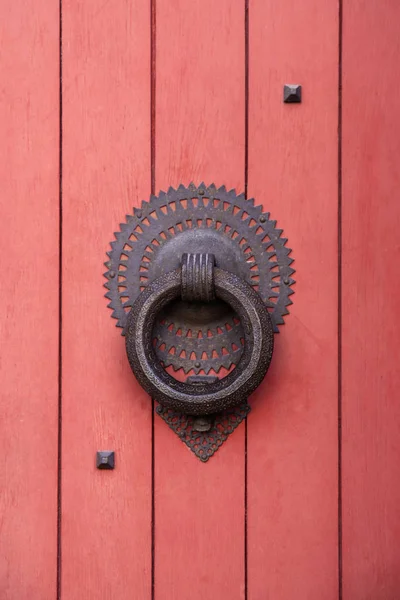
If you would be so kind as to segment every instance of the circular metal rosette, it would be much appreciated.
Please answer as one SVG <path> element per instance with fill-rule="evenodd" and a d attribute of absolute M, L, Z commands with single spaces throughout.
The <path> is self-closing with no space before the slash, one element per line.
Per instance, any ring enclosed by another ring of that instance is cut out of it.
<path fill-rule="evenodd" d="M 235 190 L 228 191 L 223 187 L 190 184 L 153 195 L 130 215 L 115 234 L 115 241 L 111 242 L 111 251 L 107 252 L 106 293 L 113 316 L 124 333 L 129 312 L 135 299 L 157 278 L 178 268 L 184 253 L 211 253 L 215 255 L 216 266 L 239 276 L 259 293 L 270 314 L 275 333 L 283 322 L 291 301 L 293 278 L 292 260 L 283 233 L 253 199 L 246 200 L 243 194 L 237 195 Z M 157 357 L 165 367 L 173 366 L 174 371 L 183 368 L 184 372 L 220 372 L 221 367 L 229 369 L 238 364 L 243 351 L 244 335 L 240 320 L 228 305 L 218 299 L 206 304 L 174 300 L 161 312 L 153 330 L 153 343 Z"/>

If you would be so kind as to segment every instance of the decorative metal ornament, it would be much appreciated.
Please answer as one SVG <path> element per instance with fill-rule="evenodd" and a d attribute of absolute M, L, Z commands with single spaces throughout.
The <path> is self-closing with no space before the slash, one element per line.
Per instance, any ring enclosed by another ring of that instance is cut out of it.
<path fill-rule="evenodd" d="M 275 224 L 254 202 L 221 187 L 190 184 L 153 196 L 122 223 L 108 252 L 106 294 L 114 317 L 126 338 L 126 351 L 132 369 L 141 386 L 158 402 L 157 412 L 203 462 L 209 459 L 249 412 L 247 397 L 261 382 L 270 364 L 273 350 L 273 338 L 289 309 L 293 271 L 285 238 Z M 176 380 L 167 372 L 166 367 L 194 374 L 184 382 Z M 223 367 L 230 371 L 224 378 L 197 374 L 219 373 Z"/>
<path fill-rule="evenodd" d="M 207 187 L 203 184 L 197 187 L 192 184 L 187 188 L 181 185 L 177 190 L 171 188 L 146 202 L 122 223 L 111 245 L 106 273 L 109 305 L 113 310 L 112 315 L 125 334 L 128 313 L 139 294 L 159 276 L 177 268 L 184 253 L 212 253 L 216 256 L 217 266 L 239 276 L 258 292 L 271 315 L 275 333 L 288 312 L 294 271 L 291 267 L 290 249 L 285 246 L 287 241 L 267 213 L 262 213 L 262 206 L 255 206 L 253 199 L 246 200 L 243 194 L 237 195 L 234 190 L 227 191 L 224 186 L 218 189 L 213 185 Z M 177 300 L 168 305 L 159 315 L 154 330 L 155 353 L 165 367 L 173 366 L 174 371 L 183 368 L 185 373 L 219 372 L 221 367 L 228 369 L 238 364 L 243 351 L 244 335 L 239 319 L 226 304 L 218 300 L 207 304 Z"/>
<path fill-rule="evenodd" d="M 201 461 L 207 462 L 227 439 L 229 436 L 247 416 L 250 411 L 250 407 L 247 403 L 244 403 L 231 409 L 218 414 L 208 423 L 204 431 L 200 431 L 196 421 L 195 417 L 176 412 L 158 405 L 156 409 L 157 414 L 161 416 L 168 425 Z"/>

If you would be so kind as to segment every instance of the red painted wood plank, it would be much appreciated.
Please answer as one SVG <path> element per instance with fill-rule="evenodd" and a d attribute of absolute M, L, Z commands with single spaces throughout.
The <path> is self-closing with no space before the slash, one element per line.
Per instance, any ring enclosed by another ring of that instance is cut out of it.
<path fill-rule="evenodd" d="M 156 67 L 156 189 L 203 181 L 243 191 L 244 183 L 244 7 L 242 0 L 194 0 L 190 2 L 157 0 Z M 209 462 L 203 465 L 182 443 L 157 415 L 155 421 L 155 600 L 192 599 L 209 597 L 236 600 L 244 598 L 244 427 L 243 423 Z"/>
<path fill-rule="evenodd" d="M 399 27 L 400 19 L 400 4 L 389 0 L 364 3 L 358 0 L 344 4 L 343 30 L 343 367 L 343 600 L 384 600 L 400 597 L 400 487 L 398 480 L 400 453 L 400 409 L 398 401 L 400 382 L 398 358 L 400 284 L 397 276 L 399 253 L 400 206 L 399 202 L 400 120 L 399 112 L 400 90 L 395 83 L 400 61 Z"/>
<path fill-rule="evenodd" d="M 63 5 L 63 285 L 63 393 L 62 596 L 70 600 L 150 598 L 151 578 L 151 403 L 130 372 L 121 331 L 115 327 L 104 297 L 103 278 L 105 254 L 118 224 L 150 191 L 150 14 L 147 2 L 126 0 L 119 3 L 99 3 L 94 0 L 64 0 Z M 116 453 L 115 471 L 96 471 L 95 452 L 112 448 Z"/>
<path fill-rule="evenodd" d="M 3 460 L 0 478 L 0 597 L 4 600 L 38 600 L 55 597 L 57 566 L 57 458 L 58 374 L 58 293 L 59 285 L 58 230 L 59 200 L 58 195 L 59 97 L 58 39 L 59 27 L 58 5 L 41 0 L 17 1 L 0 5 L 0 129 L 1 133 L 0 158 L 1 199 L 0 206 L 0 250 L 2 258 L 2 276 L 0 282 L 0 336 L 2 343 L 0 363 L 1 394 L 0 429 L 0 447 Z"/>
<path fill-rule="evenodd" d="M 253 410 L 248 421 L 248 600 L 270 598 L 284 600 L 336 600 L 338 591 L 337 530 L 338 495 L 337 446 L 337 234 L 338 10 L 336 4 L 326 0 L 289 1 L 276 3 L 251 0 L 249 18 L 249 190 L 284 230 L 295 259 L 296 292 L 291 312 L 276 339 L 276 347 L 271 369 L 264 384 L 253 396 Z M 300 83 L 303 87 L 303 104 L 284 104 L 282 100 L 284 83 Z"/>

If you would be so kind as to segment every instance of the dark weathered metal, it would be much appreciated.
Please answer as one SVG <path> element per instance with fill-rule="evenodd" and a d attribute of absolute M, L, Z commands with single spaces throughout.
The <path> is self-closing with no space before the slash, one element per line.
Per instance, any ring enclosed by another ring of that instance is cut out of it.
<path fill-rule="evenodd" d="M 302 97 L 302 89 L 301 85 L 295 84 L 285 84 L 283 92 L 283 99 L 284 103 L 301 103 Z"/>
<path fill-rule="evenodd" d="M 205 416 L 203 417 L 197 417 L 193 422 L 193 429 L 198 432 L 205 432 L 210 430 L 212 426 L 212 421 L 209 417 Z"/>
<path fill-rule="evenodd" d="M 203 370 L 207 374 L 212 370 L 218 373 L 222 367 L 228 370 L 233 365 L 238 363 L 242 354 L 244 337 L 243 329 L 239 320 L 230 307 L 217 299 L 207 304 L 195 302 L 185 303 L 180 300 L 175 301 L 162 312 L 153 329 L 153 341 L 155 345 L 155 351 L 159 359 L 166 366 L 172 366 L 176 370 L 183 368 L 186 373 L 193 371 L 197 373 Z M 207 315 L 210 319 L 207 326 Z"/>
<path fill-rule="evenodd" d="M 114 469 L 115 463 L 115 455 L 114 451 L 98 451 L 96 454 L 96 467 L 99 469 L 110 470 Z"/>
<path fill-rule="evenodd" d="M 142 386 L 154 399 L 165 407 L 188 414 L 197 415 L 213 414 L 244 402 L 263 380 L 271 361 L 274 342 L 272 321 L 259 295 L 245 282 L 237 276 L 221 269 L 214 267 L 214 283 L 216 296 L 231 306 L 240 319 L 244 333 L 244 344 L 242 356 L 236 368 L 225 377 L 212 383 L 194 383 L 177 381 L 166 372 L 154 352 L 152 330 L 158 314 L 163 307 L 181 295 L 181 267 L 174 271 L 161 276 L 150 284 L 135 301 L 129 314 L 126 331 L 126 349 L 130 365 L 137 379 Z"/>
<path fill-rule="evenodd" d="M 206 415 L 195 418 L 193 421 L 193 430 L 197 432 L 203 432 L 210 431 L 212 427 L 213 423 L 215 419 L 215 415 Z M 214 376 L 207 376 L 201 375 L 197 376 L 193 375 L 187 378 L 186 382 L 189 383 L 196 384 L 213 383 L 218 381 L 218 377 Z"/>
<path fill-rule="evenodd" d="M 184 302 L 204 302 L 208 303 L 215 299 L 213 271 L 214 267 L 215 259 L 214 255 L 210 254 L 198 254 L 186 253 L 182 255 L 181 272 L 181 297 Z"/>
<path fill-rule="evenodd" d="M 206 462 L 221 446 L 226 441 L 228 437 L 246 417 L 250 410 L 250 406 L 245 402 L 238 406 L 209 417 L 210 428 L 205 431 L 196 430 L 195 424 L 200 420 L 192 416 L 183 414 L 161 406 L 156 407 L 156 411 L 170 427 L 200 460 Z"/>
<path fill-rule="evenodd" d="M 149 284 L 160 276 L 180 266 L 182 254 L 215 254 L 216 266 L 239 276 L 258 292 L 270 312 L 275 332 L 288 312 L 293 278 L 292 260 L 281 231 L 260 206 L 254 206 L 254 199 L 246 200 L 243 195 L 236 195 L 235 191 L 202 184 L 197 187 L 192 184 L 187 188 L 183 186 L 153 196 L 122 223 L 108 252 L 106 294 L 118 325 L 125 331 L 128 312 L 136 298 Z M 202 369 L 207 373 L 237 365 L 242 355 L 244 336 L 243 327 L 231 307 L 219 299 L 208 302 L 185 302 L 178 297 L 160 312 L 153 329 L 154 353 L 165 366 L 199 373 Z"/>

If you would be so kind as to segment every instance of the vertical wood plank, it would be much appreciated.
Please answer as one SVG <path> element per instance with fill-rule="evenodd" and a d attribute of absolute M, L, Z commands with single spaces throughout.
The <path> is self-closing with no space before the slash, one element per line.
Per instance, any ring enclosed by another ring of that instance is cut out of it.
<path fill-rule="evenodd" d="M 151 598 L 151 403 L 132 375 L 126 358 L 124 341 L 110 316 L 102 287 L 105 255 L 119 222 L 150 192 L 150 12 L 147 2 L 124 0 L 118 4 L 88 0 L 63 0 L 63 338 L 62 527 L 62 597 L 70 600 Z M 115 471 L 98 471 L 95 467 L 95 451 L 112 449 L 117 453 Z"/>
<path fill-rule="evenodd" d="M 337 295 L 337 241 L 338 9 L 336 4 L 326 0 L 287 1 L 279 3 L 251 0 L 249 18 L 249 194 L 257 199 L 284 230 L 293 251 L 296 285 L 291 312 L 276 338 L 276 347 L 271 368 L 266 380 L 253 396 L 253 409 L 248 421 L 248 599 L 311 600 L 336 600 L 338 592 L 338 555 L 337 384 Z M 301 104 L 283 104 L 283 87 L 285 83 L 303 85 L 303 100 Z"/>
<path fill-rule="evenodd" d="M 2 464 L 0 479 L 0 597 L 4 600 L 38 600 L 55 597 L 57 568 L 57 466 L 59 257 L 58 253 L 59 219 L 59 16 L 57 3 L 40 0 L 10 2 L 0 4 L 0 129 L 1 133 L 0 162 L 1 197 L 0 208 L 0 250 L 2 258 L 2 276 L 0 282 L 0 336 L 2 344 L 0 363 L 1 394 L 0 441 Z"/>
<path fill-rule="evenodd" d="M 400 5 L 390 0 L 365 2 L 344 2 L 343 14 L 343 331 L 343 600 L 382 600 L 398 598 L 400 594 L 400 487 L 398 481 L 400 454 L 400 408 L 398 400 L 400 385 L 398 358 L 400 285 L 398 277 L 400 212 L 399 196 L 400 124 L 399 108 L 400 91 L 396 81 L 400 60 L 400 43 L 399 39 Z"/>
<path fill-rule="evenodd" d="M 205 0 L 179 1 L 157 0 L 156 28 L 156 191 L 192 181 L 211 183 L 237 189 L 238 193 L 244 189 L 244 7 L 242 0 Z M 244 427 L 243 423 L 209 462 L 203 465 L 157 415 L 155 428 L 155 600 L 198 599 L 208 597 L 236 600 L 244 598 Z"/>

